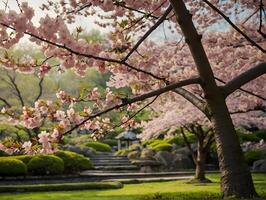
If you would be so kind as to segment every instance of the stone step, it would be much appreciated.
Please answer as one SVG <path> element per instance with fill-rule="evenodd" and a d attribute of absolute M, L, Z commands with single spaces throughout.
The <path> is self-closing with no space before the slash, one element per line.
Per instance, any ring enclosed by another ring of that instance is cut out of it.
<path fill-rule="evenodd" d="M 167 177 L 176 177 L 189 176 L 193 176 L 195 172 L 193 171 L 189 171 L 183 172 L 185 171 L 175 172 L 161 172 L 145 173 L 129 171 L 127 171 L 121 172 L 123 171 L 115 172 L 99 170 L 88 170 L 81 173 L 80 172 L 81 177 L 87 177 L 101 179 L 103 180 L 108 179 L 126 179 L 145 178 L 149 178 L 154 177 L 152 178 Z"/>
<path fill-rule="evenodd" d="M 92 162 L 93 166 L 109 166 L 124 165 L 131 165 L 130 162 L 124 162 L 120 163 L 114 162 L 105 163 L 99 162 Z"/>
<path fill-rule="evenodd" d="M 195 176 L 189 175 L 184 176 L 168 177 L 151 177 L 133 178 L 115 179 L 108 179 L 102 180 L 103 182 L 107 181 L 105 182 L 111 181 L 120 182 L 124 184 L 136 184 L 141 183 L 158 182 L 164 182 L 169 181 L 184 180 L 191 179 Z"/>
<path fill-rule="evenodd" d="M 136 166 L 132 165 L 115 165 L 111 166 L 103 165 L 97 165 L 99 166 L 94 166 L 94 169 L 99 170 L 105 170 L 107 171 L 112 170 L 116 171 L 114 170 L 135 170 L 140 169 Z"/>
<path fill-rule="evenodd" d="M 128 164 L 132 163 L 128 160 L 91 160 L 91 162 L 96 163 L 103 163 L 107 164 L 112 163 L 130 163 Z"/>

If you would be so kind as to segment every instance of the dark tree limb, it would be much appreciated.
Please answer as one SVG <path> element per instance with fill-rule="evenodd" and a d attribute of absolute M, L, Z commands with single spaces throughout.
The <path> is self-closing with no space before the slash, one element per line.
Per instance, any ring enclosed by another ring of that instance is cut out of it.
<path fill-rule="evenodd" d="M 262 63 L 244 72 L 233 79 L 223 86 L 222 88 L 224 91 L 226 97 L 231 94 L 235 91 L 240 88 L 245 84 L 253 80 L 266 73 L 266 62 L 264 63 Z"/>
<path fill-rule="evenodd" d="M 18 87 L 18 84 L 17 86 L 15 76 L 12 77 L 8 72 L 6 73 L 10 81 L 10 82 L 12 85 L 15 91 L 15 92 L 17 95 L 19 99 L 21 105 L 23 108 L 25 104 L 20 90 Z"/>
<path fill-rule="evenodd" d="M 1 101 L 9 108 L 11 108 L 12 107 L 10 103 L 5 99 L 1 97 L 0 96 L 0 101 Z"/>
<path fill-rule="evenodd" d="M 35 97 L 35 102 L 40 99 L 41 95 L 42 97 L 43 89 L 43 84 L 44 78 L 41 78 L 39 81 L 38 85 L 39 87 L 39 92 L 36 98 Z"/>

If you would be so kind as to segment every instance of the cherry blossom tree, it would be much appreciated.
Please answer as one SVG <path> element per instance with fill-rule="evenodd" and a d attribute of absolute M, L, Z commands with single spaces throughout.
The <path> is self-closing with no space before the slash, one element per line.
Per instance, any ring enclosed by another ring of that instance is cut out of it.
<path fill-rule="evenodd" d="M 72 124 L 77 124 L 64 133 L 70 132 L 77 127 L 88 124 L 91 126 L 91 120 L 110 111 L 148 98 L 155 97 L 172 90 L 189 101 L 201 111 L 210 120 L 215 131 L 215 138 L 222 177 L 222 192 L 224 197 L 232 195 L 243 197 L 252 197 L 256 195 L 249 169 L 245 164 L 240 146 L 226 102 L 226 98 L 247 83 L 265 74 L 265 26 L 263 22 L 265 18 L 264 4 L 265 0 L 252 1 L 242 0 L 238 2 L 234 1 L 212 1 L 204 0 L 200 1 L 182 0 L 135 1 L 97 0 L 73 0 L 49 1 L 42 5 L 43 12 L 49 11 L 54 12 L 53 16 L 48 14 L 40 19 L 38 24 L 33 22 L 35 11 L 26 2 L 18 3 L 18 12 L 6 9 L 0 11 L 0 47 L 9 48 L 19 42 L 25 35 L 30 37 L 30 41 L 39 46 L 48 59 L 52 56 L 60 60 L 59 72 L 67 68 L 73 68 L 81 77 L 89 66 L 95 66 L 102 72 L 108 70 L 112 72 L 116 81 L 111 81 L 110 84 L 126 85 L 130 83 L 134 93 L 139 95 L 129 98 L 106 98 L 112 101 L 112 105 L 102 106 L 101 101 L 95 101 L 96 108 L 90 115 L 83 117 L 75 113 L 70 106 L 68 113 L 67 111 L 68 120 L 59 127 L 65 129 Z M 67 25 L 77 23 L 79 17 L 87 18 L 94 17 L 95 23 L 104 28 L 109 27 L 111 30 L 106 44 L 92 43 L 88 43 L 72 33 Z M 159 26 L 165 23 L 180 42 L 168 42 L 163 46 L 159 46 L 147 41 L 147 37 Z M 37 105 L 35 109 L 26 108 L 24 114 L 24 120 L 28 125 L 37 126 L 42 117 L 54 117 L 49 110 L 50 104 L 46 102 Z M 29 62 L 23 65 L 13 63 L 6 57 L 3 61 L 6 68 L 23 72 L 39 69 L 44 75 L 52 68 L 44 62 L 39 68 Z M 216 68 L 226 71 L 234 67 L 234 73 L 226 77 L 215 77 L 214 73 Z M 63 93 L 59 94 L 62 100 L 68 101 L 68 96 Z M 259 87 L 252 87 L 251 93 L 261 91 Z M 216 83 L 218 79 L 226 82 L 223 86 Z M 168 49 L 164 54 L 160 54 L 162 48 Z M 98 91 L 91 91 L 92 98 Z M 259 82 L 264 81 L 266 76 L 262 76 Z M 242 63 L 237 61 L 242 58 Z M 210 31 L 216 28 L 215 32 Z"/>

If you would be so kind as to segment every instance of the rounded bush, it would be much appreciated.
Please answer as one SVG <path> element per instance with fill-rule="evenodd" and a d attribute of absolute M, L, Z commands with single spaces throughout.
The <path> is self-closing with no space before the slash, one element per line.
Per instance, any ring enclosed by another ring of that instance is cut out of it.
<path fill-rule="evenodd" d="M 52 155 L 38 155 L 36 156 L 35 156 L 30 160 L 28 164 L 27 163 L 29 173 L 33 174 L 34 175 L 51 175 L 62 174 L 64 170 L 64 163 L 62 159 L 56 156 Z"/>
<path fill-rule="evenodd" d="M 266 153 L 260 150 L 254 150 L 252 151 L 248 151 L 244 153 L 244 156 L 246 161 L 249 166 L 252 166 L 253 162 L 257 160 L 264 159 L 266 157 Z"/>
<path fill-rule="evenodd" d="M 106 144 L 99 142 L 90 142 L 85 145 L 88 147 L 90 147 L 97 151 L 102 152 L 110 152 L 112 151 L 111 147 L 107 144 Z"/>
<path fill-rule="evenodd" d="M 12 156 L 12 158 L 17 159 L 21 161 L 25 164 L 27 165 L 29 162 L 34 156 L 30 155 L 20 155 L 16 156 Z"/>
<path fill-rule="evenodd" d="M 170 144 L 164 143 L 166 144 L 158 144 L 158 145 L 153 147 L 154 150 L 157 151 L 171 151 L 172 149 L 172 145 Z"/>
<path fill-rule="evenodd" d="M 56 156 L 60 158 L 64 161 L 64 166 L 65 172 L 76 172 L 84 170 L 88 170 L 93 168 L 90 160 L 82 155 L 73 152 L 67 151 L 59 151 L 55 153 Z"/>
<path fill-rule="evenodd" d="M 26 175 L 27 173 L 27 166 L 21 161 L 16 159 L 8 158 L 1 158 L 0 161 L 0 176 L 19 176 Z"/>

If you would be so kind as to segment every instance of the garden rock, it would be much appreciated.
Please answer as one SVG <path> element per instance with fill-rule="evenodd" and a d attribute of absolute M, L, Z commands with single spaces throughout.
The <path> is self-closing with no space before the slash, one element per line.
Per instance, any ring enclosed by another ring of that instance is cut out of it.
<path fill-rule="evenodd" d="M 188 156 L 181 154 L 175 154 L 172 161 L 171 170 L 187 169 L 191 169 L 194 168 L 193 162 L 192 161 Z"/>
<path fill-rule="evenodd" d="M 154 157 L 158 162 L 162 163 L 163 166 L 168 168 L 171 167 L 174 156 L 170 152 L 164 151 L 159 151 L 159 153 L 158 151 Z"/>
<path fill-rule="evenodd" d="M 255 171 L 264 172 L 266 172 L 266 160 L 258 160 L 254 162 L 253 165 L 252 169 Z"/>
<path fill-rule="evenodd" d="M 141 154 L 140 158 L 143 159 L 155 159 L 153 157 L 155 153 L 154 150 L 148 149 L 144 149 L 141 153 Z"/>
<path fill-rule="evenodd" d="M 181 154 L 186 156 L 190 156 L 191 154 L 191 153 L 188 147 L 183 147 L 181 148 L 180 148 L 174 151 L 173 153 L 176 154 Z M 192 146 L 193 151 L 196 151 L 196 145 L 194 144 L 190 145 Z"/>
<path fill-rule="evenodd" d="M 140 156 L 140 152 L 138 151 L 133 151 L 128 154 L 128 159 L 133 160 L 134 159 L 138 159 Z"/>

